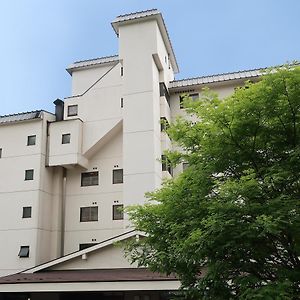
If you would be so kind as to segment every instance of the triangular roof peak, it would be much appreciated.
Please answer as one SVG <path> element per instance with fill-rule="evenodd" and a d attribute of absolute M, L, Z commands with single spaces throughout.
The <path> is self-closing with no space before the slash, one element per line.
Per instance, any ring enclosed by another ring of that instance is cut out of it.
<path fill-rule="evenodd" d="M 85 255 L 92 252 L 113 244 L 117 242 L 120 242 L 133 237 L 145 236 L 145 233 L 136 230 L 132 230 L 122 234 L 103 241 L 91 247 L 68 254 L 59 258 L 53 260 L 23 271 L 22 273 L 33 273 L 44 270 L 57 265 L 73 259 L 80 256 Z"/>

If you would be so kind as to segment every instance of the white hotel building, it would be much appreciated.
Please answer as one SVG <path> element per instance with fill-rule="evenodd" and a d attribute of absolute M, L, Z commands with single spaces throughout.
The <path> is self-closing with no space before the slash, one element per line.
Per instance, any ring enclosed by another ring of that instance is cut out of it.
<path fill-rule="evenodd" d="M 0 278 L 0 299 L 76 299 L 147 300 L 169 299 L 169 295 L 180 287 L 176 277 L 152 273 L 146 269 L 131 265 L 123 256 L 122 249 L 115 246 L 115 242 L 143 235 L 132 228 L 120 209 L 125 206 L 145 203 L 144 193 L 160 187 L 163 178 L 174 176 L 182 171 L 183 166 L 178 166 L 172 172 L 161 160 L 164 150 L 172 148 L 171 140 L 161 128 L 161 119 L 171 122 L 176 116 L 185 114 L 180 97 L 185 92 L 196 98 L 205 86 L 217 92 L 223 97 L 231 94 L 236 86 L 241 86 L 247 80 L 257 80 L 261 70 L 253 70 L 174 81 L 174 75 L 178 70 L 175 54 L 162 15 L 156 9 L 117 17 L 111 24 L 119 40 L 119 55 L 76 62 L 66 68 L 72 79 L 72 95 L 64 100 L 55 100 L 55 114 L 41 110 L 10 115 L 0 117 L 0 276 L 7 276 Z"/>

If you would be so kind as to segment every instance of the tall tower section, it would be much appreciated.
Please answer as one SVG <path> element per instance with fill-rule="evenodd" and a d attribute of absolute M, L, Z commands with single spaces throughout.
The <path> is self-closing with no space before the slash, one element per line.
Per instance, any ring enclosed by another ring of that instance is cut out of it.
<path fill-rule="evenodd" d="M 162 170 L 161 157 L 165 146 L 162 146 L 161 117 L 169 119 L 170 111 L 168 100 L 168 83 L 174 79 L 174 73 L 179 72 L 170 40 L 161 14 L 156 9 L 144 12 L 120 16 L 111 24 L 119 38 L 119 58 L 121 65 L 123 109 L 123 149 L 124 183 L 123 197 L 124 205 L 140 204 L 144 203 L 144 196 L 145 192 L 154 190 L 161 185 L 163 174 Z"/>

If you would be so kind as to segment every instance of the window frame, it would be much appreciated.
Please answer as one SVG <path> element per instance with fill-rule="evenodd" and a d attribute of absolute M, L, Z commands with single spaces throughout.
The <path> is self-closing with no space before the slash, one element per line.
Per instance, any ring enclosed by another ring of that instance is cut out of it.
<path fill-rule="evenodd" d="M 97 222 L 99 219 L 99 213 L 98 206 L 87 206 L 85 207 L 80 207 L 80 221 L 81 223 L 90 222 Z M 84 210 L 88 210 L 89 211 L 88 215 L 84 216 Z M 97 214 L 94 213 L 93 215 L 92 211 L 94 209 L 96 209 L 97 213 Z M 97 216 L 97 218 L 96 219 L 93 217 Z"/>
<path fill-rule="evenodd" d="M 70 117 L 74 116 L 78 116 L 78 104 L 74 104 L 72 105 L 68 105 L 67 110 L 67 116 Z M 73 109 L 76 108 L 76 113 L 73 112 L 73 113 L 69 111 Z"/>
<path fill-rule="evenodd" d="M 81 187 L 92 186 L 98 186 L 99 184 L 99 171 L 92 171 L 88 172 L 82 172 L 81 175 Z M 89 178 L 90 182 L 83 184 L 86 179 L 87 177 L 91 178 L 92 176 L 90 175 L 94 173 L 98 175 L 94 177 L 97 178 L 97 183 L 92 181 L 95 179 L 90 179 Z M 84 178 L 85 176 L 86 178 Z M 89 175 L 91 176 L 88 176 Z"/>
<path fill-rule="evenodd" d="M 124 181 L 123 169 L 119 168 L 120 169 L 113 169 L 112 172 L 112 183 L 115 184 L 122 184 Z M 121 171 L 122 177 L 121 175 L 121 179 L 117 180 L 119 178 L 115 178 L 115 174 L 118 172 Z"/>
<path fill-rule="evenodd" d="M 23 180 L 28 181 L 34 180 L 34 169 L 29 169 L 25 170 L 25 179 Z M 28 175 L 31 174 L 31 176 Z"/>
<path fill-rule="evenodd" d="M 180 94 L 179 99 L 180 109 L 184 109 L 183 102 L 183 101 L 185 97 L 192 98 L 192 101 L 194 101 L 200 97 L 199 93 L 195 92 L 192 92 L 194 93 L 181 95 Z"/>
<path fill-rule="evenodd" d="M 31 146 L 36 145 L 36 135 L 29 135 L 31 136 L 27 136 L 27 146 Z M 34 141 L 31 141 L 32 138 L 34 138 Z"/>
<path fill-rule="evenodd" d="M 62 144 L 70 144 L 71 142 L 71 134 L 69 133 L 65 133 L 67 134 L 62 134 Z M 67 138 L 66 140 L 64 139 Z"/>
<path fill-rule="evenodd" d="M 112 220 L 124 220 L 124 213 L 123 208 L 124 210 L 124 205 L 122 204 L 113 204 L 112 207 Z M 118 211 L 118 209 L 122 209 L 122 211 Z"/>
<path fill-rule="evenodd" d="M 22 214 L 22 218 L 24 219 L 31 218 L 32 216 L 32 207 L 30 206 L 25 206 L 27 207 L 23 207 Z M 30 213 L 28 215 L 28 211 L 26 215 L 26 210 L 29 210 Z"/>
<path fill-rule="evenodd" d="M 30 246 L 20 246 L 20 249 L 18 255 L 21 258 L 28 258 L 29 256 L 30 250 Z"/>

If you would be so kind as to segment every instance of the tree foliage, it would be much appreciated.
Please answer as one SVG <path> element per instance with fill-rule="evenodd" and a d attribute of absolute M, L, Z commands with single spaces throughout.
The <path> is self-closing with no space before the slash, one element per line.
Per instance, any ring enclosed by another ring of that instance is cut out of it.
<path fill-rule="evenodd" d="M 184 100 L 186 111 L 199 121 L 193 122 L 179 118 L 168 130 L 169 137 L 182 148 L 182 152 L 169 152 L 168 156 L 175 163 L 182 161 L 188 162 L 189 166 L 182 174 L 163 184 L 162 188 L 148 195 L 149 200 L 146 205 L 131 207 L 128 212 L 135 227 L 148 235 L 138 241 L 134 241 L 127 245 L 127 250 L 132 260 L 153 270 L 165 273 L 176 273 L 181 280 L 182 286 L 190 298 L 205 299 L 300 299 L 300 68 L 286 66 L 269 72 L 257 83 L 247 83 L 245 87 L 237 89 L 231 97 L 221 100 L 211 92 L 203 92 L 200 101 Z"/>

